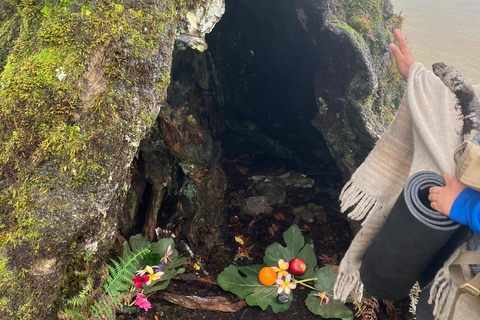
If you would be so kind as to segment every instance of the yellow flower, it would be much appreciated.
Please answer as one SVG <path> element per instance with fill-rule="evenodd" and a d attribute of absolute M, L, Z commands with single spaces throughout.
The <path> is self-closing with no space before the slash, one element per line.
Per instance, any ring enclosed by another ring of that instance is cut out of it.
<path fill-rule="evenodd" d="M 164 273 L 160 271 L 156 273 L 154 273 L 154 269 L 152 268 L 160 268 L 157 266 L 152 267 L 150 266 L 146 266 L 145 269 L 136 271 L 137 275 L 141 275 L 142 276 L 148 273 L 149 278 L 147 282 L 146 281 L 146 285 L 150 285 L 153 281 L 159 280 Z"/>
<path fill-rule="evenodd" d="M 279 279 L 288 275 L 288 273 L 287 271 L 289 267 L 289 263 L 285 261 L 282 259 L 281 258 L 278 262 L 279 267 L 272 267 L 272 270 L 273 268 L 275 272 L 278 272 L 277 278 Z"/>
<path fill-rule="evenodd" d="M 144 275 L 147 273 L 151 275 L 154 274 L 153 268 L 149 266 L 146 266 L 145 269 L 136 271 L 136 274 L 139 275 L 143 276 Z"/>
<path fill-rule="evenodd" d="M 150 285 L 153 281 L 159 280 L 164 273 L 164 272 L 159 271 L 161 272 L 154 273 L 156 274 L 151 274 L 149 279 L 146 283 L 146 285 Z"/>
<path fill-rule="evenodd" d="M 320 292 L 313 295 L 316 296 L 317 296 L 321 298 L 320 302 L 320 306 L 325 300 L 325 304 L 328 304 L 329 302 L 329 298 L 327 297 L 325 292 Z"/>
<path fill-rule="evenodd" d="M 282 293 L 284 290 L 285 294 L 289 295 L 291 290 L 296 288 L 296 285 L 293 283 L 291 283 L 291 275 L 289 274 L 287 274 L 286 278 L 285 276 L 285 281 L 279 278 L 276 281 L 276 282 L 279 286 L 278 290 L 277 291 L 278 294 Z"/>

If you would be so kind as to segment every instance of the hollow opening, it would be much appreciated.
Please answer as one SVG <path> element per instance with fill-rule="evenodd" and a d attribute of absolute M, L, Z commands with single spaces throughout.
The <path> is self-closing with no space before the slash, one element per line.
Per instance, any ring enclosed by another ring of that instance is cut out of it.
<path fill-rule="evenodd" d="M 162 199 L 154 199 L 152 189 L 161 187 L 148 179 L 139 185 L 145 188 L 141 205 L 136 204 L 139 212 L 135 230 L 141 229 L 148 218 L 146 212 L 152 202 L 161 202 L 156 222 L 157 227 L 174 229 L 185 232 L 184 222 L 198 225 L 193 217 L 196 209 L 210 225 L 221 223 L 213 215 L 223 210 L 224 220 L 238 213 L 238 202 L 228 197 L 233 194 L 245 198 L 264 194 L 248 182 L 260 175 L 268 179 L 293 172 L 301 179 L 312 179 L 313 185 L 292 192 L 292 186 L 288 184 L 286 199 L 277 203 L 300 206 L 309 202 L 335 207 L 344 172 L 339 167 L 324 139 L 322 126 L 339 121 L 335 117 L 319 124 L 316 120 L 326 107 L 342 112 L 346 87 L 350 83 L 355 53 L 336 36 L 320 28 L 321 22 L 308 1 L 300 0 L 278 3 L 273 0 L 258 1 L 226 0 L 226 13 L 207 37 L 208 50 L 200 53 L 176 42 L 172 63 L 171 79 L 166 106 L 162 108 L 156 124 L 142 145 L 149 150 L 168 155 L 169 160 L 161 164 L 178 168 L 172 171 L 171 180 L 162 180 L 166 190 Z M 223 184 L 217 170 L 218 166 L 225 173 L 227 182 L 226 190 L 214 189 Z M 225 205 L 219 210 L 218 198 L 221 192 Z M 274 188 L 284 192 L 279 186 L 269 186 L 268 193 Z M 293 183 L 294 178 L 280 182 L 284 184 Z"/>
<path fill-rule="evenodd" d="M 216 75 L 216 93 L 221 95 L 220 107 L 223 120 L 222 145 L 225 157 L 234 158 L 245 152 L 255 154 L 259 164 L 266 163 L 281 163 L 293 169 L 303 166 L 320 168 L 333 173 L 339 171 L 322 135 L 312 124 L 318 109 L 315 96 L 315 77 L 318 68 L 329 61 L 329 57 L 322 56 L 324 51 L 317 32 L 310 32 L 309 28 L 315 31 L 314 22 L 309 22 L 305 12 L 314 10 L 299 0 L 276 6 L 275 1 L 226 1 L 226 13 L 211 33 L 206 37 L 209 48 L 206 54 L 210 56 Z"/>

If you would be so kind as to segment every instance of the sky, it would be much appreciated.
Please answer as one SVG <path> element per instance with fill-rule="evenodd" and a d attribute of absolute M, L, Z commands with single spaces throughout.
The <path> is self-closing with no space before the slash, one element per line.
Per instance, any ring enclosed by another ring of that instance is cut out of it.
<path fill-rule="evenodd" d="M 405 19 L 402 31 L 406 37 L 417 62 L 421 62 L 430 70 L 433 63 L 442 62 L 453 66 L 472 84 L 480 84 L 480 0 L 391 0 L 394 6 L 395 13 L 401 12 Z"/>

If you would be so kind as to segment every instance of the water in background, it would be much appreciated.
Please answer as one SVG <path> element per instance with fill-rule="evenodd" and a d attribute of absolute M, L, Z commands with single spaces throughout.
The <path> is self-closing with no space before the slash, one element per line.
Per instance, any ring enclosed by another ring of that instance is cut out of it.
<path fill-rule="evenodd" d="M 453 66 L 469 81 L 473 84 L 480 84 L 480 0 L 392 0 L 396 14 L 402 11 L 402 15 L 406 17 L 402 30 L 408 41 L 417 62 L 423 63 L 427 68 L 431 69 L 431 65 L 436 62 L 443 62 Z"/>

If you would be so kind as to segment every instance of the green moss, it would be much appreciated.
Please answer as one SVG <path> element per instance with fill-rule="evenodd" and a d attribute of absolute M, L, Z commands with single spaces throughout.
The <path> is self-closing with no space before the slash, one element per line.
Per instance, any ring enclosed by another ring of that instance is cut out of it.
<path fill-rule="evenodd" d="M 0 73 L 3 71 L 4 67 L 7 62 L 7 58 L 9 54 L 12 49 L 16 39 L 20 30 L 21 21 L 19 12 L 16 4 L 9 4 L 9 1 L 0 5 Z"/>
<path fill-rule="evenodd" d="M 0 51 L 1 84 L 0 91 L 0 174 L 2 178 L 0 236 L 0 248 L 8 248 L 13 252 L 21 249 L 26 258 L 36 254 L 43 242 L 55 242 L 40 231 L 56 217 L 71 213 L 68 200 L 58 200 L 42 208 L 38 208 L 38 200 L 48 196 L 51 188 L 59 185 L 85 192 L 85 188 L 106 183 L 112 179 L 112 174 L 123 172 L 131 150 L 157 118 L 150 110 L 165 95 L 169 80 L 168 45 L 161 63 L 163 67 L 152 72 L 151 68 L 158 68 L 159 52 L 165 40 L 173 41 L 173 31 L 179 18 L 178 12 L 186 12 L 187 7 L 193 5 L 188 1 L 169 1 L 147 4 L 140 1 L 128 8 L 122 1 L 98 1 L 94 8 L 88 1 L 67 0 L 53 1 L 22 0 L 20 7 L 15 0 L 8 1 L 18 9 L 17 24 L 22 28 L 17 40 L 7 51 Z M 40 292 L 33 282 L 25 284 L 19 274 L 23 271 L 11 269 L 13 265 L 31 266 L 33 262 L 19 255 L 8 259 L 0 249 L 0 289 L 4 294 L 0 300 L 0 313 L 14 319 L 33 319 L 49 305 L 38 303 Z M 13 39 L 15 23 L 10 20 L 0 25 L 0 44 Z M 160 94 L 157 98 L 143 92 L 154 89 Z M 110 230 L 109 222 L 103 221 L 99 229 Z M 68 272 L 64 285 L 68 285 L 73 272 Z M 110 231 L 98 241 L 108 241 Z M 64 241 L 72 241 L 73 235 L 66 234 Z M 25 303 L 12 303 L 12 297 Z M 95 202 L 95 194 L 90 192 L 91 200 Z M 135 87 L 136 94 L 126 89 Z M 38 212 L 44 212 L 46 217 L 39 217 Z"/>
<path fill-rule="evenodd" d="M 0 288 L 1 292 L 6 292 L 10 289 L 9 284 L 15 281 L 16 275 L 11 271 L 6 268 L 8 260 L 1 253 L 4 247 L 5 246 L 0 246 L 0 279 L 2 279 L 2 282 L 0 282 Z M 0 297 L 0 314 L 3 314 L 11 316 L 12 312 L 9 310 L 8 305 L 11 299 L 5 296 Z"/>
<path fill-rule="evenodd" d="M 400 29 L 402 26 L 405 19 L 405 17 L 401 15 L 401 13 L 397 14 L 395 14 L 391 17 L 389 22 L 393 29 Z"/>
<path fill-rule="evenodd" d="M 347 23 L 359 33 L 365 35 L 374 40 L 374 30 L 383 24 L 383 17 L 381 9 L 382 7 L 382 0 L 350 0 L 347 5 L 346 16 Z"/>

